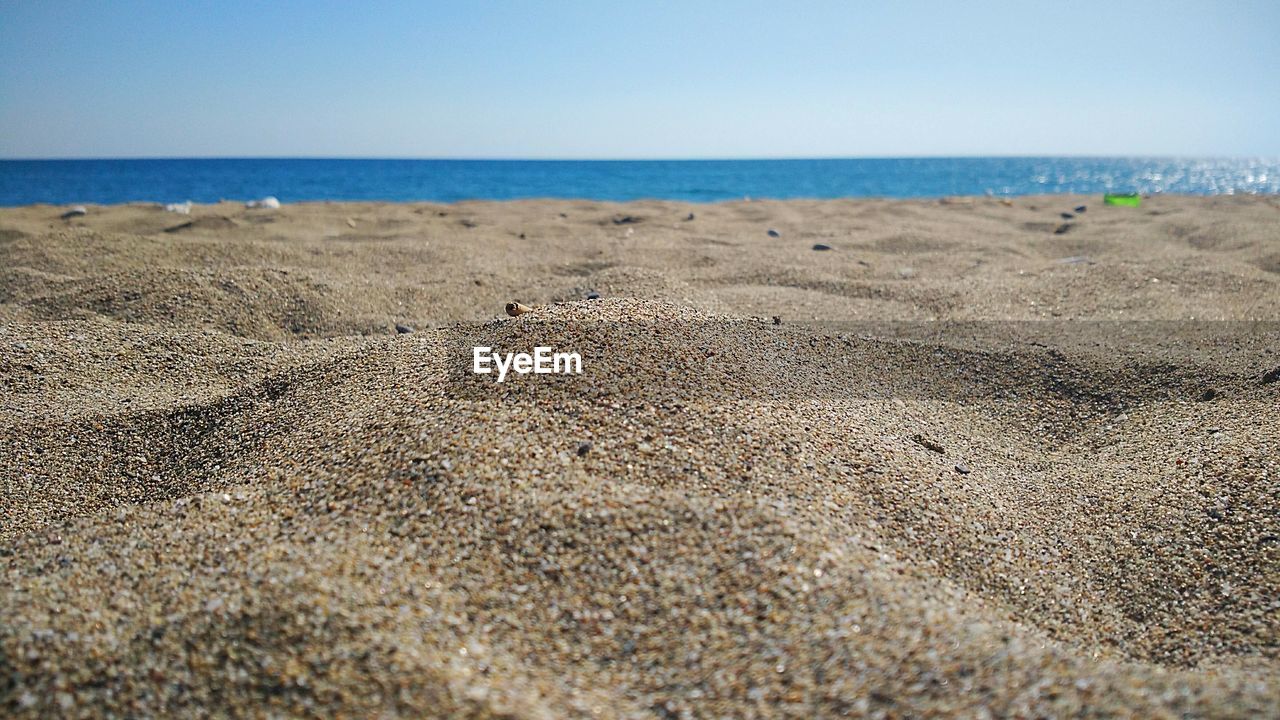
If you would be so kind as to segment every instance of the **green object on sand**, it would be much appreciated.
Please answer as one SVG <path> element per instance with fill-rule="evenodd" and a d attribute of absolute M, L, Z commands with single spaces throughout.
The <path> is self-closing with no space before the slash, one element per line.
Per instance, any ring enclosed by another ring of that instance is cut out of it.
<path fill-rule="evenodd" d="M 1104 204 L 1117 206 L 1138 207 L 1141 205 L 1141 197 L 1138 193 L 1118 194 L 1114 194 L 1106 193 L 1103 198 Z"/>

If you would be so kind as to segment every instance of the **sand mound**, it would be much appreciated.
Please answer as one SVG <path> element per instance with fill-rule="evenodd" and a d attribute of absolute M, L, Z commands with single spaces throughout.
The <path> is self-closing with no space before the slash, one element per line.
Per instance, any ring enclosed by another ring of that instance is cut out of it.
<path fill-rule="evenodd" d="M 241 271 L 217 272 L 148 268 L 48 284 L 46 291 L 21 303 L 37 319 L 58 320 L 96 315 L 127 322 L 191 330 L 214 329 L 242 337 L 262 339 L 301 338 L 337 334 L 340 327 L 352 332 L 357 328 L 344 327 L 338 307 L 329 296 L 329 289 L 322 283 L 290 271 L 247 269 Z"/>
<path fill-rule="evenodd" d="M 1137 715 L 1267 716 L 1280 707 L 1275 597 L 1280 596 L 1277 385 L 1258 380 L 1274 363 L 1275 327 L 980 323 L 803 324 L 723 310 L 727 289 L 769 304 L 748 288 L 771 276 L 846 298 L 831 272 L 707 266 L 704 276 L 669 279 L 640 261 L 571 277 L 615 291 L 600 299 L 546 304 L 519 318 L 487 318 L 493 308 L 408 334 L 298 341 L 270 293 L 310 282 L 262 269 L 141 269 L 78 274 L 57 253 L 61 237 L 24 266 L 49 276 L 5 287 L 7 311 L 25 315 L 3 326 L 0 528 L 0 706 L 7 714 L 241 714 L 490 717 Z M 494 378 L 468 372 L 473 346 L 525 351 L 541 343 L 583 355 L 583 375 Z M 336 287 L 323 318 L 349 309 L 350 258 L 310 269 Z M 550 295 L 574 282 L 549 260 L 527 279 Z M 133 283 L 156 289 L 129 314 L 105 290 Z M 807 232 L 788 206 L 755 209 L 790 236 Z M 636 235 L 684 209 L 646 203 Z M 736 208 L 712 205 L 687 224 L 737 221 Z M 591 208 L 581 221 L 598 232 L 617 233 L 606 208 Z M 613 297 L 628 286 L 652 288 L 649 299 Z M 420 291 L 444 299 L 454 286 L 443 281 Z M 497 205 L 490 227 L 515 225 Z M 237 302 L 223 283 L 254 289 Z M 687 288 L 697 302 L 661 295 Z M 464 257 L 444 240 L 440 258 Z M 1224 311 L 1249 304 L 1228 294 Z"/>
<path fill-rule="evenodd" d="M 211 232 L 215 232 L 229 230 L 238 227 L 238 223 L 228 217 L 222 216 L 206 216 L 200 217 L 171 226 L 164 229 L 164 233 Z"/>

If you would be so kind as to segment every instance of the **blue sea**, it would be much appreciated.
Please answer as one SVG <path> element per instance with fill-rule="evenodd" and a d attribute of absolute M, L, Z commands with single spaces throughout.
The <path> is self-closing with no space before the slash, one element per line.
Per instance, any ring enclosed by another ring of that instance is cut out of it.
<path fill-rule="evenodd" d="M 35 203 L 210 202 L 275 196 L 283 202 L 330 200 L 452 201 L 471 199 L 562 198 L 625 200 L 650 198 L 705 202 L 744 198 L 938 197 L 952 195 L 1132 192 L 1208 194 L 1280 193 L 1280 159 L 1020 157 L 955 158 L 625 161 L 421 160 L 370 159 L 192 159 L 0 160 L 0 207 Z"/>

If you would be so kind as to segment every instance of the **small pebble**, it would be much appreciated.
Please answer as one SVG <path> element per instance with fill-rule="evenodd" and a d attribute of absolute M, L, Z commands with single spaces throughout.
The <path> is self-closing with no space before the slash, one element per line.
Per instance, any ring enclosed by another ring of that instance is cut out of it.
<path fill-rule="evenodd" d="M 579 457 L 585 457 L 592 449 L 594 444 L 590 441 L 584 441 L 579 444 L 576 452 Z"/>
<path fill-rule="evenodd" d="M 414 329 L 410 326 L 405 325 L 396 323 L 395 328 L 397 334 L 406 334 L 413 333 Z"/>
<path fill-rule="evenodd" d="M 781 234 L 776 230 L 771 228 L 767 232 L 768 236 L 775 238 L 780 238 Z"/>
<path fill-rule="evenodd" d="M 963 464 L 956 464 L 954 468 L 957 473 L 968 475 L 971 471 L 969 467 Z"/>
<path fill-rule="evenodd" d="M 825 251 L 833 249 L 829 245 L 818 243 L 820 244 L 814 244 L 812 248 L 815 251 Z"/>
<path fill-rule="evenodd" d="M 245 202 L 245 208 L 256 209 L 279 209 L 281 205 L 280 201 L 275 196 L 269 196 L 262 198 Z"/>

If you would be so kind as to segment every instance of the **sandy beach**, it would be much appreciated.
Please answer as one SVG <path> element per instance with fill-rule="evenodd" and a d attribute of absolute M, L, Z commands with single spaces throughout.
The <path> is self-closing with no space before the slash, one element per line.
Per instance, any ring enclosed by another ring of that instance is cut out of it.
<path fill-rule="evenodd" d="M 16 717 L 244 716 L 553 718 L 924 717 L 1268 717 L 1280 712 L 1280 199 L 1155 195 L 1136 208 L 1103 206 L 1099 197 L 1058 195 L 1012 199 L 666 202 L 303 203 L 270 210 L 226 202 L 177 214 L 151 204 L 88 206 L 82 216 L 48 204 L 0 210 L 0 715 Z M 495 379 L 468 371 L 477 345 L 516 350 L 548 345 L 581 353 L 583 374 Z M 515 299 L 534 310 L 512 319 L 502 309 Z"/>

